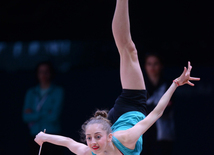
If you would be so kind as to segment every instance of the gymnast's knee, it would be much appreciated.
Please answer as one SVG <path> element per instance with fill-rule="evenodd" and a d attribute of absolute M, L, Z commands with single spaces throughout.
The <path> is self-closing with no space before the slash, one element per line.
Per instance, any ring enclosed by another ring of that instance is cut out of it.
<path fill-rule="evenodd" d="M 137 51 L 135 45 L 133 41 L 131 41 L 127 42 L 126 44 L 124 44 L 122 49 L 118 51 L 121 53 L 119 54 L 131 54 L 136 55 L 137 53 Z"/>
<path fill-rule="evenodd" d="M 134 42 L 130 41 L 131 42 L 127 43 L 123 51 L 121 52 L 120 52 L 123 57 L 127 57 L 131 58 L 132 61 L 138 60 L 138 56 L 136 47 L 135 46 Z"/>

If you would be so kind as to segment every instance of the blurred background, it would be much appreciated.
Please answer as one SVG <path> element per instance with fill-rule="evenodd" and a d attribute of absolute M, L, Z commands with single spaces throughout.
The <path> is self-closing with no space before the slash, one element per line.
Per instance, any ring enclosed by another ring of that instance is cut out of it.
<path fill-rule="evenodd" d="M 46 1 L 1 1 L 0 10 L 0 95 L 0 120 L 1 124 L 0 131 L 0 155 L 7 155 L 17 154 L 28 155 L 28 140 L 29 130 L 27 125 L 22 119 L 23 108 L 27 91 L 38 84 L 35 71 L 37 64 L 43 61 L 50 61 L 55 69 L 56 73 L 53 83 L 64 89 L 64 98 L 60 121 L 62 128 L 61 133 L 62 135 L 71 137 L 75 140 L 79 141 L 79 131 L 83 122 L 98 108 L 105 109 L 110 109 L 113 105 L 115 100 L 121 91 L 121 87 L 119 73 L 119 56 L 113 38 L 111 30 L 111 23 L 113 16 L 115 5 L 115 1 L 100 0 L 86 1 L 82 0 Z M 175 125 L 176 137 L 173 154 L 176 155 L 187 155 L 191 154 L 198 155 L 209 155 L 214 154 L 213 145 L 213 134 L 214 128 L 213 121 L 214 117 L 213 113 L 214 107 L 213 103 L 214 83 L 214 63 L 213 58 L 214 42 L 214 34 L 213 1 L 185 0 L 178 1 L 172 0 L 159 1 L 155 0 L 150 1 L 134 0 L 130 2 L 130 13 L 132 37 L 135 43 L 139 53 L 139 59 L 144 72 L 144 57 L 146 52 L 153 50 L 164 58 L 164 77 L 171 80 L 179 76 L 189 59 L 192 63 L 193 67 L 192 76 L 196 76 L 201 77 L 201 81 L 196 83 L 196 87 L 184 86 L 178 89 L 175 94 Z M 66 155 L 73 154 L 66 149 L 62 151 Z"/>

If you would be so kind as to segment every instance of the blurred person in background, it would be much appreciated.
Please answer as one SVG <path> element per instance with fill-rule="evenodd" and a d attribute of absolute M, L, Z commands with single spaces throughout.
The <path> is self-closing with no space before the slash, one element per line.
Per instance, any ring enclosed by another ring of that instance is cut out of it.
<path fill-rule="evenodd" d="M 63 90 L 62 88 L 53 84 L 52 81 L 54 77 L 55 74 L 53 66 L 50 62 L 42 62 L 40 63 L 39 63 L 36 69 L 36 73 L 39 84 L 36 86 L 28 90 L 26 94 L 23 110 L 23 119 L 25 123 L 27 123 L 30 131 L 30 135 L 29 146 L 30 155 L 37 155 L 39 151 L 39 149 L 38 145 L 34 142 L 34 138 L 37 133 L 46 129 L 49 133 L 58 134 L 61 132 L 60 121 L 60 116 L 62 108 L 64 95 Z M 42 154 L 51 155 L 55 155 L 62 154 L 62 149 L 59 147 L 53 146 L 50 144 L 45 144 L 44 148 L 43 146 Z"/>
<path fill-rule="evenodd" d="M 174 122 L 174 118 L 173 113 L 174 113 L 172 101 L 174 99 L 172 98 L 167 107 L 161 118 L 159 118 L 155 124 L 144 134 L 144 148 L 142 153 L 140 154 L 147 155 L 172 155 L 173 148 L 173 144 L 175 137 Z M 148 112 L 149 113 L 154 109 L 161 97 L 168 88 L 170 86 L 170 82 L 163 78 L 163 61 L 159 54 L 158 53 L 152 52 L 147 54 L 145 58 L 145 69 L 147 76 L 145 79 L 146 83 L 146 87 L 148 92 L 148 99 L 146 103 Z"/>

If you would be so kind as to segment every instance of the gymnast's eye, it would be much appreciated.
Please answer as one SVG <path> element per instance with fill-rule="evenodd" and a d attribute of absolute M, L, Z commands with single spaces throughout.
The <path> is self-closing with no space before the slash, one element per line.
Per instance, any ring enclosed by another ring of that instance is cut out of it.
<path fill-rule="evenodd" d="M 91 137 L 88 137 L 85 139 L 90 140 L 91 140 Z"/>
<path fill-rule="evenodd" d="M 97 134 L 96 139 L 100 139 L 101 137 L 102 136 L 98 135 Z"/>

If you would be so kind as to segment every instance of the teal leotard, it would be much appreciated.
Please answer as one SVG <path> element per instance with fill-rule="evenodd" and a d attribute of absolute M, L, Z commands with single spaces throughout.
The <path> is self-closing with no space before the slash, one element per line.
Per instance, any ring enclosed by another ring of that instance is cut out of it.
<path fill-rule="evenodd" d="M 142 113 L 137 111 L 129 111 L 131 112 L 127 112 L 120 116 L 117 121 L 113 124 L 111 128 L 113 133 L 117 131 L 124 130 L 126 130 L 132 127 L 140 121 L 144 119 L 145 117 L 146 116 Z M 140 154 L 142 150 L 142 145 L 143 143 L 142 136 L 139 138 L 135 146 L 135 149 L 132 150 L 132 149 L 127 148 L 124 146 L 122 144 L 117 138 L 113 136 L 113 137 L 112 141 L 117 148 L 125 155 L 140 155 Z M 92 155 L 97 155 L 93 153 L 92 151 Z"/>

